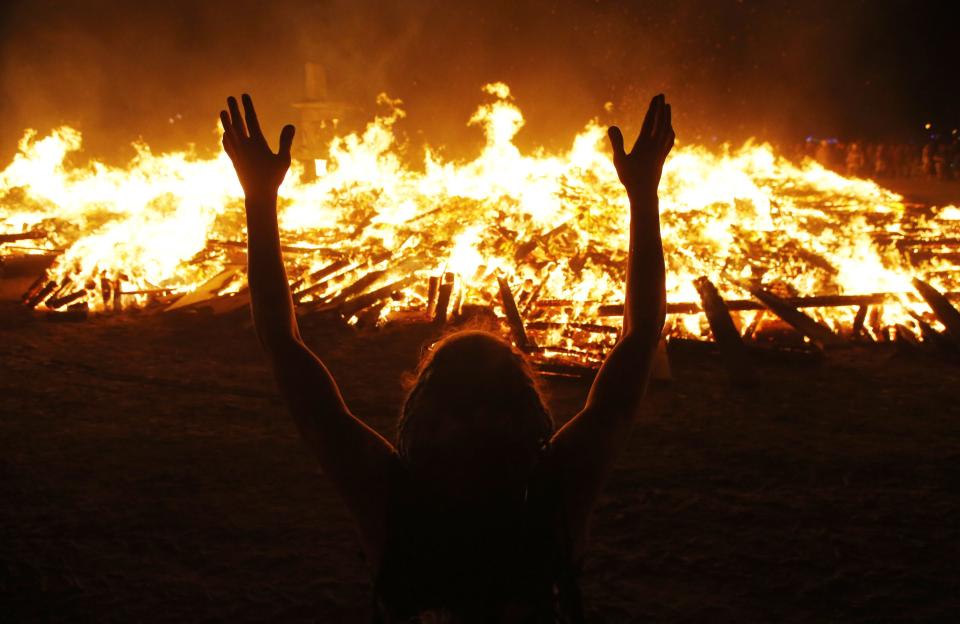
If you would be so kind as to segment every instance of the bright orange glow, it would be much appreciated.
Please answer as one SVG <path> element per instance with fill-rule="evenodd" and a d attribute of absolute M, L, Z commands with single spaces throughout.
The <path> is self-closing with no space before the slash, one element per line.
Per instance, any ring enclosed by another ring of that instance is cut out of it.
<path fill-rule="evenodd" d="M 593 305 L 621 301 L 627 244 L 628 204 L 609 157 L 604 128 L 591 120 L 564 153 L 520 152 L 513 139 L 525 121 L 504 83 L 485 86 L 486 100 L 468 121 L 482 130 L 487 142 L 474 160 L 454 163 L 428 147 L 418 167 L 405 165 L 392 127 L 403 114 L 398 101 L 380 97 L 386 112 L 372 121 L 363 132 L 334 139 L 320 179 L 306 183 L 297 163 L 281 189 L 280 219 L 283 244 L 301 248 L 285 255 L 291 282 L 342 259 L 346 268 L 304 300 L 331 296 L 370 270 L 387 269 L 370 290 L 413 273 L 418 277 L 379 313 L 384 320 L 400 309 L 425 307 L 428 276 L 457 273 L 464 303 L 496 304 L 496 274 L 506 274 L 518 292 L 537 290 L 539 299 L 563 299 L 583 303 L 556 311 L 554 319 L 593 318 Z M 668 297 L 671 302 L 699 301 L 691 281 L 707 274 L 727 297 L 744 298 L 737 281 L 783 282 L 799 295 L 910 292 L 909 278 L 917 275 L 946 290 L 957 289 L 958 266 L 951 260 L 903 255 L 894 244 L 903 237 L 960 237 L 960 209 L 952 206 L 923 212 L 909 209 L 900 196 L 868 180 L 843 177 L 811 161 L 797 164 L 780 157 L 768 144 L 750 143 L 717 153 L 696 145 L 678 145 L 666 164 L 661 190 L 662 227 L 668 268 Z M 222 244 L 245 240 L 241 190 L 226 155 L 207 160 L 189 152 L 153 154 L 147 145 L 136 144 L 137 155 L 124 169 L 93 162 L 81 167 L 67 164 L 67 156 L 81 147 L 81 135 L 65 126 L 42 138 L 28 130 L 13 161 L 0 174 L 0 234 L 41 228 L 49 235 L 40 245 L 64 250 L 51 271 L 54 280 L 71 282 L 64 292 L 87 289 L 84 299 L 94 311 L 105 307 L 97 290 L 101 278 L 122 279 L 124 290 L 190 292 L 231 265 L 243 268 L 243 246 Z M 672 326 L 677 334 L 701 334 L 702 320 L 693 315 Z M 904 322 L 909 318 L 899 304 L 883 307 L 883 323 Z M 854 309 L 817 312 L 829 324 L 851 321 Z M 154 294 L 125 296 L 124 305 L 146 306 Z M 235 291 L 243 286 L 242 271 L 224 290 Z"/>

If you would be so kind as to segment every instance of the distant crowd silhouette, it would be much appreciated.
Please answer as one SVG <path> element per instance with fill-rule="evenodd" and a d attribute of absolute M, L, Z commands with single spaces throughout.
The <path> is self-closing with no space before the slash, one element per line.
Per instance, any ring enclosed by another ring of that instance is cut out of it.
<path fill-rule="evenodd" d="M 557 431 L 523 353 L 495 334 L 467 330 L 445 336 L 425 353 L 400 414 L 396 438 L 390 442 L 350 413 L 330 372 L 302 340 L 282 260 L 277 219 L 277 193 L 290 165 L 294 126 L 283 127 L 276 154 L 269 148 L 250 97 L 243 94 L 241 103 L 231 96 L 221 114 L 224 148 L 232 161 L 244 191 L 248 231 L 249 284 L 255 327 L 281 392 L 301 434 L 354 517 L 373 570 L 374 623 L 429 622 L 575 623 L 584 621 L 578 579 L 586 546 L 589 515 L 635 418 L 643 412 L 642 399 L 666 313 L 665 276 L 657 191 L 665 160 L 675 141 L 670 108 L 662 94 L 653 98 L 637 138 L 628 152 L 618 127 L 608 129 L 613 161 L 630 204 L 629 249 L 622 334 L 597 374 L 582 411 Z"/>
<path fill-rule="evenodd" d="M 946 136 L 938 136 L 923 143 L 908 143 L 878 142 L 854 140 L 845 141 L 825 139 L 819 141 L 810 139 L 796 146 L 793 155 L 799 159 L 808 158 L 815 160 L 825 167 L 850 176 L 881 179 L 906 178 L 945 180 L 960 180 L 960 134 L 955 131 Z"/>

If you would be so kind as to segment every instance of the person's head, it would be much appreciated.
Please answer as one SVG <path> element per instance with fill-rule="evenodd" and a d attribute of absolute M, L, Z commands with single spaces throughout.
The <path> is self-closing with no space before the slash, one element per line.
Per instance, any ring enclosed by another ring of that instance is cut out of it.
<path fill-rule="evenodd" d="M 423 357 L 403 408 L 398 427 L 397 448 L 417 479 L 451 494 L 469 497 L 500 493 L 523 488 L 543 446 L 552 434 L 554 425 L 542 399 L 531 371 L 522 354 L 497 336 L 481 331 L 463 331 L 449 335 L 435 344 Z"/>

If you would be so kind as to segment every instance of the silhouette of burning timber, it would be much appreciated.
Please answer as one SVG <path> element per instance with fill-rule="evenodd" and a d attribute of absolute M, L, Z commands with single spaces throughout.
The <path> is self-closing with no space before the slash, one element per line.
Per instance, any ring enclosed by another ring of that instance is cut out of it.
<path fill-rule="evenodd" d="M 433 312 L 433 324 L 440 326 L 445 325 L 447 321 L 450 302 L 454 285 L 454 274 L 448 272 L 444 274 L 442 283 L 437 282 L 436 291 L 436 300 Z"/>
<path fill-rule="evenodd" d="M 24 240 L 37 240 L 45 238 L 47 236 L 45 232 L 38 230 L 32 230 L 25 232 L 0 234 L 0 244 L 4 244 L 12 242 L 16 242 Z"/>
<path fill-rule="evenodd" d="M 939 321 L 944 325 L 946 337 L 953 341 L 954 345 L 960 348 L 960 312 L 949 301 L 945 296 L 932 286 L 918 278 L 914 278 L 912 284 L 928 304 Z"/>
<path fill-rule="evenodd" d="M 894 339 L 908 346 L 960 344 L 960 313 L 950 303 L 960 292 L 941 293 L 924 281 L 915 278 L 913 285 L 946 330 L 942 334 L 931 327 L 932 317 L 915 316 L 916 330 L 901 323 L 889 326 L 890 337 L 881 325 L 879 307 L 903 300 L 904 294 L 885 292 L 856 295 L 823 295 L 785 298 L 761 287 L 743 286 L 754 298 L 724 300 L 716 286 L 705 277 L 695 280 L 700 302 L 670 302 L 666 308 L 669 316 L 705 314 L 715 345 L 737 382 L 748 381 L 760 347 L 750 342 L 763 318 L 779 318 L 816 345 L 830 348 L 846 344 L 852 339 L 872 341 Z M 450 271 L 428 277 L 425 293 L 410 298 L 406 290 L 422 278 L 416 273 L 431 264 L 425 250 L 406 251 L 407 255 L 394 259 L 395 252 L 382 251 L 365 260 L 347 257 L 334 249 L 283 244 L 284 252 L 300 258 L 319 257 L 330 258 L 320 269 L 302 272 L 290 285 L 298 315 L 329 313 L 362 326 L 376 325 L 386 304 L 401 302 L 404 309 L 418 308 L 439 327 L 461 314 L 466 278 Z M 581 374 L 596 367 L 620 330 L 602 319 L 622 315 L 622 305 L 559 299 L 540 298 L 545 283 L 528 279 L 515 291 L 503 275 L 497 277 L 496 294 L 488 293 L 487 307 L 498 301 L 502 309 L 502 318 L 514 342 L 533 357 L 543 371 L 558 374 Z M 57 312 L 57 319 L 86 319 L 90 301 L 101 300 L 104 308 L 120 312 L 132 298 L 154 311 L 203 310 L 221 315 L 249 304 L 249 291 L 237 284 L 244 280 L 245 244 L 241 241 L 207 240 L 207 252 L 221 251 L 233 263 L 191 292 L 182 294 L 171 288 L 122 289 L 124 275 L 105 276 L 77 285 L 68 276 L 52 280 L 45 269 L 21 297 L 25 306 Z M 566 223 L 545 232 L 516 241 L 501 233 L 507 243 L 516 245 L 515 260 L 523 263 L 535 252 L 546 252 L 550 240 L 565 236 Z M 800 310 L 856 306 L 852 328 L 842 336 Z M 960 239 L 903 237 L 896 243 L 901 250 L 939 250 L 960 245 Z M 809 349 L 781 349 L 778 356 L 767 352 L 758 357 L 815 358 Z M 732 314 L 758 311 L 749 327 L 741 333 Z M 44 234 L 36 231 L 4 235 L 0 243 L 39 238 Z M 589 309 L 593 319 L 574 318 L 554 312 L 568 308 Z M 547 346 L 559 335 L 563 345 L 538 347 L 542 335 Z M 674 348 L 693 349 L 682 340 Z M 554 259 L 538 266 L 554 267 Z M 467 307 L 478 307 L 473 300 Z"/>
<path fill-rule="evenodd" d="M 845 341 L 830 330 L 799 310 L 784 299 L 764 289 L 751 287 L 747 290 L 771 311 L 809 339 L 824 346 L 838 346 Z"/>
<path fill-rule="evenodd" d="M 753 374 L 752 366 L 746 346 L 730 315 L 729 311 L 717 288 L 706 276 L 696 279 L 694 283 L 700 297 L 704 312 L 715 340 L 725 361 L 728 370 L 735 383 L 746 383 L 752 380 Z"/>
<path fill-rule="evenodd" d="M 497 280 L 499 288 L 499 293 L 503 309 L 514 341 L 521 350 L 528 350 L 535 345 L 530 340 L 527 335 L 511 289 L 505 278 L 501 276 L 497 276 Z"/>

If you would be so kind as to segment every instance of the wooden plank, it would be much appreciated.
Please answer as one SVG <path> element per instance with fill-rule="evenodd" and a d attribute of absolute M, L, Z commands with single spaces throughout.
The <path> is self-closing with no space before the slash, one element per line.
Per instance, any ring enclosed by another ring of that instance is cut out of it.
<path fill-rule="evenodd" d="M 112 287 L 112 283 L 106 276 L 100 276 L 100 291 L 103 304 L 105 308 L 110 302 L 113 294 Z"/>
<path fill-rule="evenodd" d="M 294 301 L 298 302 L 321 288 L 340 271 L 350 266 L 351 262 L 346 259 L 339 259 L 295 282 L 291 286 Z M 298 287 L 306 282 L 309 285 L 305 288 L 298 290 Z"/>
<path fill-rule="evenodd" d="M 42 290 L 46 282 L 48 281 L 46 271 L 44 271 L 28 288 L 21 297 L 21 302 L 26 304 Z"/>
<path fill-rule="evenodd" d="M 543 375 L 584 379 L 592 379 L 599 368 L 572 362 L 562 361 L 557 361 L 549 359 L 535 360 L 533 363 L 533 368 Z"/>
<path fill-rule="evenodd" d="M 86 295 L 88 291 L 81 289 L 67 295 L 49 299 L 45 305 L 49 308 L 54 309 L 63 307 L 75 302 Z"/>
<path fill-rule="evenodd" d="M 511 290 L 505 278 L 501 276 L 497 276 L 500 298 L 514 341 L 521 350 L 528 350 L 533 344 L 529 339 L 524 328 L 524 325 Z"/>
<path fill-rule="evenodd" d="M 912 311 L 908 311 L 917 323 L 920 329 L 923 343 L 944 352 L 956 353 L 956 347 L 952 339 L 934 329 L 920 316 Z"/>
<path fill-rule="evenodd" d="M 705 275 L 693 281 L 700 297 L 703 308 L 715 340 L 718 344 L 732 382 L 740 384 L 750 383 L 753 379 L 753 368 L 745 344 L 730 315 L 728 308 L 716 287 Z"/>
<path fill-rule="evenodd" d="M 122 309 L 122 302 L 121 291 L 123 280 L 119 275 L 113 282 L 112 285 L 113 298 L 112 300 L 114 312 L 120 312 Z"/>
<path fill-rule="evenodd" d="M 899 293 L 872 293 L 859 295 L 824 295 L 804 297 L 782 298 L 785 302 L 795 308 L 825 307 L 823 308 L 871 305 L 877 305 L 887 302 L 898 302 Z M 749 300 L 726 300 L 725 303 L 729 311 L 750 311 L 768 309 L 765 305 L 757 301 Z M 667 303 L 667 314 L 697 314 L 703 312 L 702 307 L 698 304 L 690 302 Z M 624 313 L 622 304 L 603 304 L 598 307 L 598 316 L 620 316 Z M 579 303 L 587 306 L 590 302 L 577 302 L 557 300 L 550 300 L 538 304 L 542 307 L 553 302 L 557 305 L 572 305 Z M 953 291 L 944 294 L 948 299 L 960 301 L 960 292 Z"/>
<path fill-rule="evenodd" d="M 764 289 L 751 287 L 747 290 L 771 311 L 802 334 L 812 340 L 825 346 L 839 346 L 845 342 L 841 337 L 837 335 L 828 328 L 819 323 L 790 304 L 789 300 L 784 299 Z"/>
<path fill-rule="evenodd" d="M 222 271 L 210 279 L 195 290 L 182 296 L 164 310 L 168 312 L 198 304 L 206 300 L 216 297 L 218 292 L 223 289 L 233 280 L 240 270 L 238 266 L 228 266 Z M 121 293 L 118 284 L 114 287 L 114 302 L 119 301 Z"/>
<path fill-rule="evenodd" d="M 576 330 L 593 333 L 620 334 L 619 328 L 607 325 L 592 323 L 566 322 L 566 323 L 543 321 L 532 321 L 525 324 L 526 328 L 532 330 L 548 331 L 553 330 Z"/>
<path fill-rule="evenodd" d="M 53 280 L 49 281 L 31 297 L 24 302 L 27 307 L 34 308 L 41 303 L 51 295 L 57 287 L 57 283 Z"/>
<path fill-rule="evenodd" d="M 928 304 L 939 321 L 944 325 L 946 335 L 960 348 L 960 313 L 941 292 L 929 284 L 915 277 L 912 281 L 914 287 Z"/>
<path fill-rule="evenodd" d="M 852 336 L 856 338 L 860 336 L 864 333 L 864 324 L 869 309 L 869 305 L 859 305 L 852 327 Z"/>
<path fill-rule="evenodd" d="M 40 230 L 30 230 L 32 231 L 17 233 L 12 233 L 0 234 L 0 244 L 24 240 L 34 240 L 46 238 L 47 234 Z"/>
<path fill-rule="evenodd" d="M 355 314 L 360 310 L 389 298 L 396 292 L 404 288 L 416 279 L 416 275 L 409 275 L 368 293 L 358 296 L 342 304 L 339 309 L 341 315 L 347 318 Z"/>
<path fill-rule="evenodd" d="M 430 276 L 428 280 L 427 316 L 433 316 L 437 301 L 439 285 L 440 281 L 439 276 Z"/>
<path fill-rule="evenodd" d="M 436 306 L 434 310 L 433 323 L 436 325 L 444 325 L 447 320 L 448 310 L 454 282 L 454 274 L 449 272 L 444 274 L 443 282 L 438 286 Z"/>

